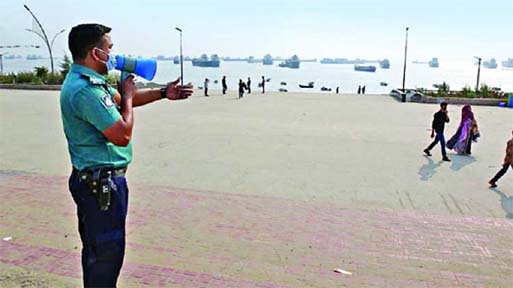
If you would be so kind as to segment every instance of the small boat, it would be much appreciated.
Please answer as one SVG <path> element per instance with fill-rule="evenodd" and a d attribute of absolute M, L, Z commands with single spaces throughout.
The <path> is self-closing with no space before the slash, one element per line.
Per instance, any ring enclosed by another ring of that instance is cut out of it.
<path fill-rule="evenodd" d="M 285 82 L 281 82 L 280 85 L 285 86 L 288 84 Z"/>
<path fill-rule="evenodd" d="M 355 71 L 370 72 L 374 72 L 376 71 L 376 67 L 374 66 L 368 65 L 370 66 L 359 65 L 355 65 L 354 68 Z"/>
<path fill-rule="evenodd" d="M 386 87 L 387 85 L 388 87 L 388 83 L 384 82 L 380 82 L 380 86 Z"/>
<path fill-rule="evenodd" d="M 288 90 L 284 88 L 280 88 L 279 91 L 280 92 L 288 92 Z"/>
<path fill-rule="evenodd" d="M 299 87 L 302 88 L 314 88 L 314 82 L 309 82 L 307 85 L 299 84 Z"/>
<path fill-rule="evenodd" d="M 321 87 L 321 91 L 329 91 L 327 92 L 332 91 L 332 89 L 328 87 L 323 87 L 325 86 Z"/>
<path fill-rule="evenodd" d="M 173 64 L 180 64 L 180 58 L 177 56 L 176 55 L 173 59 Z"/>

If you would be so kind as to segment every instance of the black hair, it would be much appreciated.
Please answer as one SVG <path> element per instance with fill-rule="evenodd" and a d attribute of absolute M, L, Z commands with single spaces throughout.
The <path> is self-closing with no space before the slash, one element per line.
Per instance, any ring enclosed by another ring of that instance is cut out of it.
<path fill-rule="evenodd" d="M 102 42 L 102 37 L 111 31 L 111 28 L 105 26 L 100 24 L 80 24 L 80 25 L 73 27 L 69 33 L 68 44 L 70 50 L 74 61 L 78 60 L 82 60 L 86 58 L 89 51 L 93 48 L 99 46 Z"/>
<path fill-rule="evenodd" d="M 448 105 L 449 104 L 445 102 L 441 102 L 443 103 L 440 103 L 440 107 L 447 107 Z"/>

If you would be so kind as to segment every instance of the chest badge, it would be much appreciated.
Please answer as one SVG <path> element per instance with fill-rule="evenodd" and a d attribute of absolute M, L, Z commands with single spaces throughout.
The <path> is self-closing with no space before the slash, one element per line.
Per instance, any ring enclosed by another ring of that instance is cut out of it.
<path fill-rule="evenodd" d="M 106 95 L 102 96 L 102 100 L 106 106 L 106 107 L 110 108 L 114 106 L 114 104 L 110 96 L 111 95 L 105 94 Z"/>

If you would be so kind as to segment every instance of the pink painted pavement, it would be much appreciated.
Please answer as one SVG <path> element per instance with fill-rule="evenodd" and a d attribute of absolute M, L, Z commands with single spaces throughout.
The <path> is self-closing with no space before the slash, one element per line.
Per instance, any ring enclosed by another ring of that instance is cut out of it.
<path fill-rule="evenodd" d="M 121 287 L 420 287 L 510 287 L 513 282 L 513 221 L 499 218 L 461 217 L 400 211 L 396 212 L 345 208 L 326 201 L 303 201 L 278 197 L 255 196 L 219 191 L 192 190 L 168 186 L 148 185 L 144 183 L 131 183 L 126 256 L 120 279 Z M 56 285 L 80 286 L 80 243 L 76 226 L 75 206 L 67 189 L 67 177 L 57 176 L 23 175 L 15 173 L 0 174 L 0 198 L 2 202 L 0 216 L 0 237 L 13 236 L 11 241 L 0 241 L 0 264 L 4 267 L 15 267 L 55 276 Z M 334 273 L 333 268 L 339 268 L 352 272 L 351 276 Z"/>

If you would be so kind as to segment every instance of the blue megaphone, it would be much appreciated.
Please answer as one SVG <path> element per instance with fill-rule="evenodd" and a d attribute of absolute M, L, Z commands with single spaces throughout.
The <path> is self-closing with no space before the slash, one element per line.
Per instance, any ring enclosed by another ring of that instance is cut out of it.
<path fill-rule="evenodd" d="M 115 56 L 116 61 L 115 65 L 115 69 L 126 73 L 122 73 L 122 80 L 129 74 L 134 74 L 143 78 L 149 81 L 153 80 L 156 73 L 157 67 L 157 63 L 156 59 L 148 58 L 134 58 L 118 55 Z"/>

